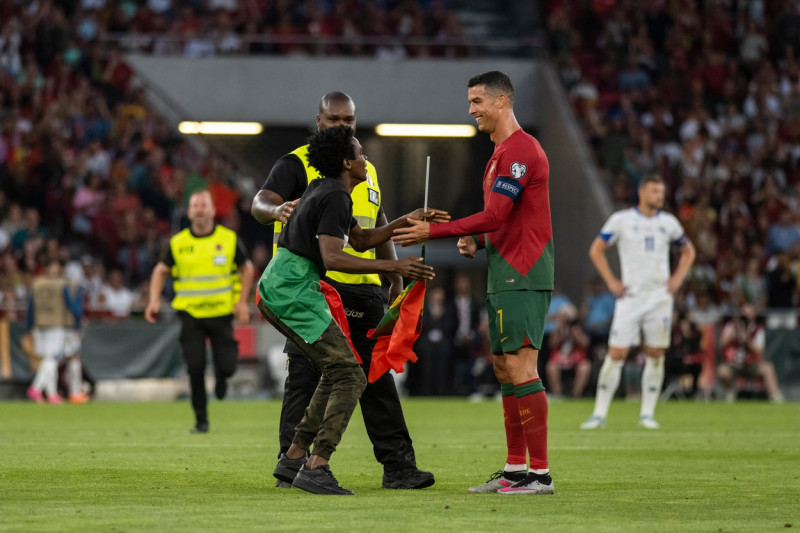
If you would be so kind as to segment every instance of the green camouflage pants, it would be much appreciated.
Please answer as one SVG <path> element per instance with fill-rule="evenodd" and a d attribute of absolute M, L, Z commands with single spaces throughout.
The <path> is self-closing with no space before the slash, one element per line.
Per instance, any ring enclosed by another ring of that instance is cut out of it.
<path fill-rule="evenodd" d="M 276 316 L 262 300 L 257 304 L 263 316 L 284 335 L 297 345 L 310 360 L 320 369 L 322 376 L 301 421 L 296 427 L 293 443 L 303 449 L 310 450 L 313 443 L 313 453 L 328 460 L 338 445 L 361 395 L 366 385 L 366 378 L 352 351 L 346 338 L 337 324 L 333 320 L 318 340 L 311 344 L 305 342 Z"/>

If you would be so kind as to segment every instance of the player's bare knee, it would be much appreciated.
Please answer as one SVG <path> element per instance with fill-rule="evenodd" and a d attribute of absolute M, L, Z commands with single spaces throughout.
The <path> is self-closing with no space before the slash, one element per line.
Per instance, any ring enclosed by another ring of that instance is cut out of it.
<path fill-rule="evenodd" d="M 493 359 L 493 365 L 494 373 L 496 377 L 500 383 L 510 383 L 511 381 L 510 376 L 507 370 L 505 357 L 501 356 L 495 355 Z"/>

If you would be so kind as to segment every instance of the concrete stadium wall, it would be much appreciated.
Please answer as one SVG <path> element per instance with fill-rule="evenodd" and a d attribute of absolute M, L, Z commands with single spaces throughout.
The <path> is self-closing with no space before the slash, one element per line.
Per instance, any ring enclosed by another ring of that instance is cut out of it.
<path fill-rule="evenodd" d="M 357 103 L 360 124 L 367 126 L 380 122 L 449 123 L 474 123 L 467 112 L 466 83 L 471 76 L 490 70 L 501 70 L 509 75 L 524 98 L 519 101 L 516 109 L 519 119 L 526 124 L 533 124 L 536 96 L 535 73 L 539 64 L 532 61 L 508 60 L 470 60 L 388 61 L 372 59 L 268 57 L 218 58 L 195 59 L 176 57 L 128 56 L 127 60 L 146 81 L 164 91 L 187 112 L 187 120 L 217 120 L 258 121 L 265 124 L 305 126 L 309 124 L 309 102 L 317 102 L 324 93 L 334 90 L 341 90 L 351 95 Z"/>

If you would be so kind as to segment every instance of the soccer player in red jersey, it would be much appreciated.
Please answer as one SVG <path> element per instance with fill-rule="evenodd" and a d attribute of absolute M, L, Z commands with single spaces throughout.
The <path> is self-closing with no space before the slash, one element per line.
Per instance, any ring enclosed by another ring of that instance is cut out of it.
<path fill-rule="evenodd" d="M 395 242 L 406 246 L 428 240 L 457 236 L 460 255 L 472 258 L 480 247 L 486 249 L 488 264 L 487 305 L 495 373 L 501 385 L 508 452 L 506 465 L 485 483 L 468 489 L 473 493 L 497 492 L 503 494 L 553 494 L 554 489 L 547 458 L 547 400 L 537 369 L 537 360 L 554 283 L 554 253 L 549 201 L 549 163 L 538 141 L 520 128 L 513 111 L 514 91 L 509 78 L 501 72 L 494 71 L 472 77 L 468 83 L 469 113 L 475 118 L 479 130 L 488 134 L 495 145 L 494 152 L 486 167 L 483 180 L 484 211 L 465 218 L 439 224 L 409 220 L 410 227 L 395 230 Z"/>

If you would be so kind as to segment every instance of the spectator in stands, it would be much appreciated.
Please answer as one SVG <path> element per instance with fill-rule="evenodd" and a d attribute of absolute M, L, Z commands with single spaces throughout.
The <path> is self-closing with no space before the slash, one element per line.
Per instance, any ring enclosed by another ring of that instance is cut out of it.
<path fill-rule="evenodd" d="M 700 375 L 703 370 L 704 356 L 704 343 L 703 332 L 692 320 L 689 312 L 679 310 L 673 320 L 672 338 L 665 361 L 667 372 L 666 385 L 662 398 L 675 394 L 680 398 L 694 397 L 700 393 Z M 708 397 L 704 392 L 701 397 Z"/>
<path fill-rule="evenodd" d="M 586 355 L 590 342 L 589 338 L 584 332 L 573 307 L 568 307 L 556 315 L 557 326 L 549 336 L 550 354 L 546 367 L 552 399 L 563 397 L 563 390 L 564 376 L 568 375 L 572 380 L 571 397 L 576 398 L 581 396 L 588 383 L 591 371 L 591 363 Z"/>
<path fill-rule="evenodd" d="M 746 304 L 741 307 L 740 313 L 736 315 L 724 326 L 720 336 L 720 342 L 722 353 L 722 361 L 717 370 L 720 382 L 725 390 L 725 400 L 731 402 L 735 400 L 740 386 L 738 379 L 750 380 L 760 378 L 771 402 L 782 403 L 784 398 L 778 386 L 775 370 L 772 362 L 764 359 L 765 337 L 765 327 L 757 318 L 753 306 Z"/>
<path fill-rule="evenodd" d="M 451 301 L 446 301 L 446 293 L 443 287 L 432 287 L 427 294 L 421 334 L 414 348 L 419 355 L 418 361 L 412 365 L 408 365 L 408 374 L 406 385 L 409 394 L 415 396 L 440 396 L 453 394 L 453 383 L 462 380 L 461 369 L 455 369 L 453 360 L 454 348 L 453 342 L 456 318 L 455 309 Z"/>
<path fill-rule="evenodd" d="M 575 307 L 567 295 L 561 292 L 560 287 L 556 285 L 553 292 L 544 328 L 544 333 L 539 358 L 539 374 L 543 380 L 547 380 L 546 364 L 549 358 L 550 348 L 549 335 L 554 332 L 558 324 L 558 317 L 560 313 L 568 310 L 571 312 L 575 310 Z M 545 382 L 545 386 L 549 388 L 549 383 Z"/>
<path fill-rule="evenodd" d="M 126 287 L 124 283 L 124 279 L 122 271 L 118 269 L 112 269 L 108 275 L 108 284 L 104 286 L 99 298 L 99 305 L 106 310 L 105 318 L 116 321 L 123 321 L 129 319 L 131 313 L 132 305 L 136 297 L 135 293 Z"/>
<path fill-rule="evenodd" d="M 763 311 L 767 302 L 767 289 L 764 275 L 761 270 L 761 257 L 752 257 L 747 260 L 745 271 L 737 274 L 734 279 L 734 284 L 739 295 L 739 299 L 744 303 L 752 305 L 758 314 Z"/>
<path fill-rule="evenodd" d="M 784 309 L 791 308 L 794 304 L 797 285 L 797 274 L 792 271 L 789 256 L 785 253 L 779 253 L 769 262 L 766 282 L 767 288 L 767 308 Z"/>
<path fill-rule="evenodd" d="M 609 332 L 615 304 L 615 298 L 599 277 L 595 277 L 588 283 L 585 299 L 581 308 L 582 325 L 589 337 L 588 353 L 592 361 L 597 353 L 598 358 L 603 356 L 607 347 Z"/>
<path fill-rule="evenodd" d="M 796 242 L 800 242 L 800 226 L 792 221 L 792 211 L 785 209 L 780 212 L 779 219 L 776 223 L 770 225 L 767 237 L 766 246 L 766 251 L 769 256 L 788 251 Z"/>
<path fill-rule="evenodd" d="M 74 212 L 72 223 L 72 228 L 74 232 L 87 236 L 91 233 L 93 220 L 97 215 L 105 202 L 106 194 L 102 187 L 100 175 L 90 171 L 85 184 L 79 186 L 74 196 L 72 205 Z"/>
<path fill-rule="evenodd" d="M 24 226 L 16 232 L 12 237 L 11 242 L 12 247 L 16 250 L 20 250 L 24 248 L 26 242 L 34 240 L 37 238 L 46 238 L 49 234 L 48 230 L 40 225 L 40 213 L 36 208 L 30 207 L 24 210 Z"/>
<path fill-rule="evenodd" d="M 477 392 L 472 371 L 476 357 L 482 356 L 483 340 L 479 334 L 481 306 L 473 296 L 470 277 L 465 274 L 460 274 L 455 277 L 454 288 L 454 296 L 449 309 L 455 316 L 455 331 L 451 331 L 453 350 L 453 361 L 456 379 L 455 393 L 469 395 Z"/>

